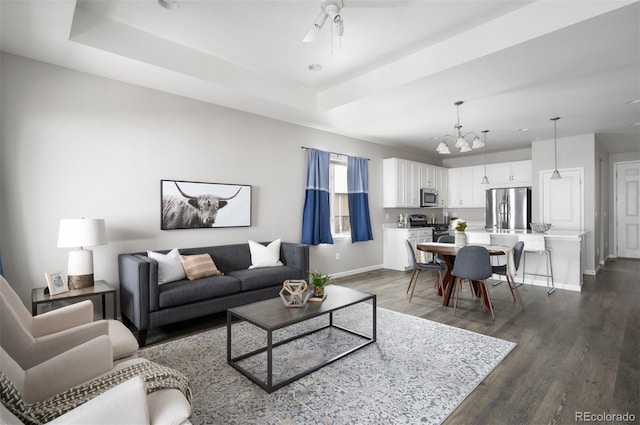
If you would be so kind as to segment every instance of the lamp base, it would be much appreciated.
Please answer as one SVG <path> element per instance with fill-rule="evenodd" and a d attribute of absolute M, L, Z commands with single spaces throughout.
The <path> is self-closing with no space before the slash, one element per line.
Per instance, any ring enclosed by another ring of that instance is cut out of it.
<path fill-rule="evenodd" d="M 94 274 L 88 274 L 86 275 L 68 275 L 68 286 L 70 290 L 77 289 L 94 286 Z"/>

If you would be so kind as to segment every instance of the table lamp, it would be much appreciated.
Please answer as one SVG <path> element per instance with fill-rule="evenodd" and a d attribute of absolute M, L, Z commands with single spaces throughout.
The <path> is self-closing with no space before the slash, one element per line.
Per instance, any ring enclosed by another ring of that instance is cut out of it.
<path fill-rule="evenodd" d="M 103 219 L 90 219 L 82 218 L 80 219 L 61 219 L 60 223 L 57 247 L 62 248 L 79 248 L 69 252 L 67 273 L 69 289 L 75 289 L 94 286 L 93 263 L 93 252 L 85 247 L 104 245 L 107 243 L 105 224 Z"/>

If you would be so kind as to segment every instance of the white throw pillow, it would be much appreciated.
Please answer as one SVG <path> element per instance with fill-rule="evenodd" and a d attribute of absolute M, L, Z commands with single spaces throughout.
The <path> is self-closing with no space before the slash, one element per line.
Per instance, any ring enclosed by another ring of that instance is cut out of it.
<path fill-rule="evenodd" d="M 280 260 L 280 255 L 281 239 L 277 239 L 266 246 L 251 240 L 248 241 L 251 254 L 252 265 L 248 268 L 282 266 L 283 264 Z"/>
<path fill-rule="evenodd" d="M 158 284 L 162 284 L 186 279 L 186 274 L 180 259 L 180 254 L 178 248 L 175 248 L 166 254 L 163 254 L 151 251 L 147 251 L 148 257 L 157 261 L 158 263 Z"/>

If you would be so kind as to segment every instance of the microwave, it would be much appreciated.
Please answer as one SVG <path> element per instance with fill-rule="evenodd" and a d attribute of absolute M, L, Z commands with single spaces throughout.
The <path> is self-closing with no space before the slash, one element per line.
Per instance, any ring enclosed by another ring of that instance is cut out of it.
<path fill-rule="evenodd" d="M 420 207 L 435 207 L 439 206 L 438 192 L 436 189 L 426 188 L 422 188 L 420 191 Z"/>

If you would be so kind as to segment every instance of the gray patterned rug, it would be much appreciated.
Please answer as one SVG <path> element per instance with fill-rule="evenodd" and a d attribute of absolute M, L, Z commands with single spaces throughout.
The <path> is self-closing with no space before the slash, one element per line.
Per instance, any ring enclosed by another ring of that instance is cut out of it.
<path fill-rule="evenodd" d="M 193 424 L 369 424 L 440 424 L 510 352 L 517 344 L 384 309 L 377 308 L 377 341 L 271 394 L 265 392 L 226 363 L 226 328 L 220 328 L 141 350 L 141 356 L 182 371 L 189 377 L 194 392 L 194 409 L 192 419 Z M 294 375 L 299 368 L 318 362 L 356 344 L 358 338 L 339 330 L 332 329 L 319 332 L 274 350 L 274 381 Z M 371 335 L 371 304 L 359 304 L 335 313 L 334 323 Z M 265 333 L 242 321 L 233 325 L 234 355 L 240 354 L 234 347 L 243 347 L 243 353 L 267 344 Z M 327 322 L 329 318 L 319 318 L 283 330 L 273 340 L 282 339 L 309 326 L 318 326 Z M 243 366 L 266 376 L 265 356 L 246 361 Z"/>

